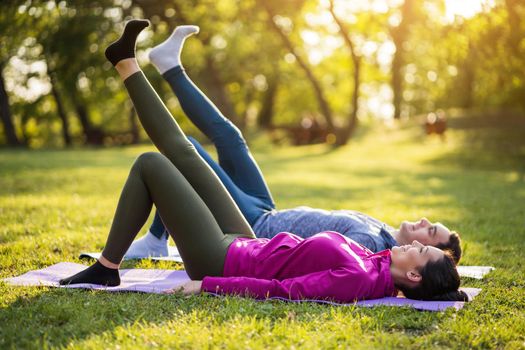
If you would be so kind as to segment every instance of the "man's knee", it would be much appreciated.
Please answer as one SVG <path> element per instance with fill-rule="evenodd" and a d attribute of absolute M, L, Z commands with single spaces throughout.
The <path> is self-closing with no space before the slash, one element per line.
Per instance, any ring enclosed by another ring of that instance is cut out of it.
<path fill-rule="evenodd" d="M 228 145 L 235 146 L 247 144 L 245 140 L 240 129 L 232 123 L 228 121 L 226 125 L 221 125 L 220 131 L 214 137 L 213 141 L 216 146 L 221 147 L 230 146 Z"/>

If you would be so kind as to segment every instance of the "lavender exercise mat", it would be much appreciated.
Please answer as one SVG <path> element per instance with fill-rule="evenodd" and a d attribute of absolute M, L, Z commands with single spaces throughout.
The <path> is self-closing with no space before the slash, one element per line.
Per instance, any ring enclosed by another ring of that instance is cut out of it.
<path fill-rule="evenodd" d="M 116 292 L 117 291 L 126 291 L 150 293 L 161 293 L 167 290 L 175 288 L 187 282 L 189 278 L 185 271 L 181 270 L 141 269 L 126 269 L 120 270 L 121 281 L 121 285 L 116 287 L 109 287 L 91 284 L 81 284 L 65 286 L 59 286 L 58 281 L 62 278 L 67 277 L 80 271 L 87 267 L 81 264 L 62 262 L 40 270 L 29 271 L 21 276 L 3 279 L 5 282 L 12 285 L 25 286 L 47 286 L 69 288 L 81 288 L 101 290 Z M 354 304 L 358 306 L 370 307 L 383 305 L 392 306 L 405 306 L 412 307 L 419 310 L 436 311 L 441 311 L 447 308 L 453 307 L 458 310 L 464 306 L 465 302 L 435 301 L 421 301 L 402 298 L 389 297 L 380 299 L 360 301 Z M 471 300 L 478 295 L 481 289 L 473 288 L 463 288 Z M 297 302 L 309 302 L 324 303 L 334 305 L 354 305 L 352 304 L 343 304 L 321 300 L 302 300 Z M 275 297 L 270 299 L 291 301 L 289 299 Z"/>
<path fill-rule="evenodd" d="M 477 279 L 483 279 L 484 276 L 495 269 L 494 267 L 490 266 L 471 266 L 459 265 L 457 268 L 458 272 L 461 277 L 467 277 Z M 156 261 L 166 261 L 183 262 L 178 250 L 175 246 L 168 246 L 168 252 L 169 252 L 168 256 L 162 257 L 149 257 L 149 259 Z M 80 254 L 79 258 L 82 259 L 86 258 L 97 259 L 100 257 L 101 253 L 99 252 L 84 252 Z M 124 260 L 132 260 L 132 258 L 128 258 L 124 257 Z"/>

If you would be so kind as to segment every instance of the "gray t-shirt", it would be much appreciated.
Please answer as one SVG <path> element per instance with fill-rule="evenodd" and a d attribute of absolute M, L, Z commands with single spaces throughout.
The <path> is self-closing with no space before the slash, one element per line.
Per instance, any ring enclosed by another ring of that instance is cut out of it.
<path fill-rule="evenodd" d="M 255 222 L 253 229 L 257 237 L 270 238 L 281 232 L 289 232 L 304 238 L 310 237 L 317 233 L 325 231 L 335 231 L 363 245 L 372 251 L 376 252 L 391 248 L 398 244 L 392 235 L 393 228 L 365 214 L 356 211 L 346 210 L 337 210 L 329 211 L 302 206 L 297 208 L 282 210 L 275 210 L 265 213 Z"/>

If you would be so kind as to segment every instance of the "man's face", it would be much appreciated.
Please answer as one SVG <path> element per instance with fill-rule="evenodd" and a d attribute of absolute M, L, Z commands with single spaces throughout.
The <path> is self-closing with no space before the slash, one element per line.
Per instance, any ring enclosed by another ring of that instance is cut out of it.
<path fill-rule="evenodd" d="M 399 233 L 398 242 L 400 245 L 413 243 L 414 239 L 424 245 L 436 246 L 439 244 L 445 244 L 450 240 L 451 231 L 445 226 L 440 223 L 432 223 L 426 218 L 422 218 L 416 222 L 410 222 L 406 221 L 402 222 L 399 228 Z"/>

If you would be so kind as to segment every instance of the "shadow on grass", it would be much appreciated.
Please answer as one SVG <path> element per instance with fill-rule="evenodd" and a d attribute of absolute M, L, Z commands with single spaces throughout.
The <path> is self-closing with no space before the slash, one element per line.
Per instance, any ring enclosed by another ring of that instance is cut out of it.
<path fill-rule="evenodd" d="M 206 326 L 211 318 L 217 326 L 231 321 L 240 323 L 244 319 L 268 320 L 270 325 L 279 320 L 287 319 L 296 323 L 301 323 L 308 329 L 312 322 L 329 321 L 343 317 L 350 317 L 358 320 L 374 318 L 374 325 L 370 324 L 369 332 L 401 330 L 414 334 L 423 334 L 441 320 L 447 318 L 448 313 L 415 312 L 407 308 L 382 307 L 371 309 L 352 306 L 332 306 L 310 303 L 290 303 L 279 301 L 271 301 L 263 302 L 236 297 L 219 298 L 208 296 L 195 296 L 189 297 L 134 293 L 111 293 L 100 291 L 53 289 L 43 288 L 37 295 L 17 297 L 10 305 L 0 310 L 0 321 L 2 325 L 0 333 L 0 348 L 29 348 L 65 347 L 72 343 L 79 343 L 89 338 L 103 335 L 107 336 L 110 343 L 114 341 L 118 328 L 124 328 L 124 332 L 140 338 L 142 330 L 149 327 L 172 327 L 171 321 L 185 325 L 195 323 L 195 318 L 202 319 Z M 125 330 L 138 324 L 142 326 L 132 331 Z M 0 286 L 0 290 L 7 291 L 10 287 Z M 395 323 L 391 323 L 394 318 L 399 320 Z M 36 292 L 32 288 L 30 293 Z"/>
<path fill-rule="evenodd" d="M 79 290 L 46 289 L 32 297 L 20 296 L 7 307 L 0 310 L 0 321 L 2 325 L 0 347 L 7 346 L 13 346 L 17 348 L 44 348 L 48 346 L 66 347 L 70 342 L 80 340 L 106 332 L 110 333 L 117 327 L 134 324 L 138 322 L 151 323 L 162 323 L 172 318 L 175 310 L 190 311 L 199 305 L 186 299 L 152 294 L 113 293 Z"/>

